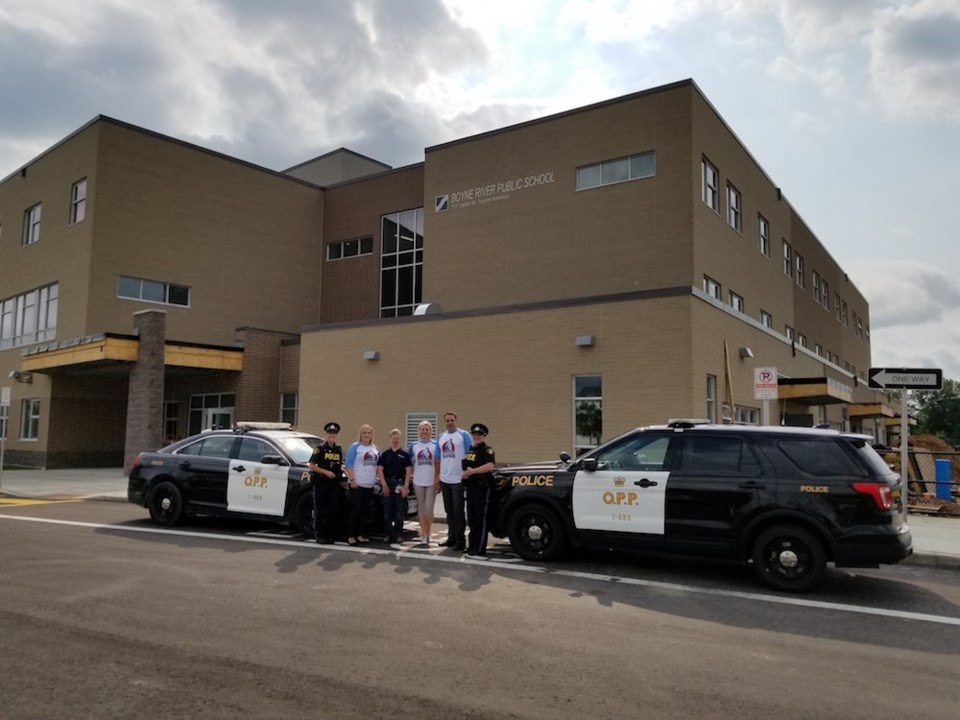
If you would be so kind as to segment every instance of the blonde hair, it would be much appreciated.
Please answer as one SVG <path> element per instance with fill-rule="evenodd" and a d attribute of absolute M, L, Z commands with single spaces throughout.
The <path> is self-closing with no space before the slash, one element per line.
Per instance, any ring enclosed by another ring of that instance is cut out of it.
<path fill-rule="evenodd" d="M 372 426 L 368 424 L 364 424 L 360 426 L 358 433 L 358 442 L 362 442 L 362 435 L 365 431 L 369 430 L 371 434 L 371 444 L 373 441 L 373 435 L 374 431 Z"/>
<path fill-rule="evenodd" d="M 424 420 L 419 423 L 418 428 L 418 434 L 421 429 L 425 427 L 429 428 L 432 435 L 433 429 L 433 424 L 428 420 Z"/>
<path fill-rule="evenodd" d="M 402 437 L 402 433 L 401 432 L 398 428 L 393 428 L 389 433 L 389 437 L 391 437 L 395 435 Z"/>

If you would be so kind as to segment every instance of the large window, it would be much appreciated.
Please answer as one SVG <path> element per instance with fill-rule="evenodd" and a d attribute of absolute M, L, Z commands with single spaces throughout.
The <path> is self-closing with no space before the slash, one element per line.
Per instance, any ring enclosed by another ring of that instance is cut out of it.
<path fill-rule="evenodd" d="M 578 376 L 573 377 L 574 387 L 573 409 L 574 415 L 574 454 L 579 455 L 588 450 L 600 445 L 603 431 L 602 416 L 602 377 L 598 375 Z"/>
<path fill-rule="evenodd" d="M 329 243 L 326 247 L 326 260 L 332 260 L 372 254 L 373 250 L 373 237 L 363 237 Z"/>
<path fill-rule="evenodd" d="M 702 160 L 702 201 L 719 214 L 719 174 L 717 168 L 704 157 Z"/>
<path fill-rule="evenodd" d="M 27 344 L 54 339 L 56 334 L 58 303 L 58 284 L 55 283 L 0 301 L 0 350 Z"/>
<path fill-rule="evenodd" d="M 739 232 L 742 232 L 742 201 L 741 194 L 737 188 L 730 184 L 727 185 L 727 221 L 729 225 Z"/>
<path fill-rule="evenodd" d="M 758 248 L 761 253 L 767 257 L 770 257 L 770 241 L 769 236 L 770 230 L 768 221 L 761 215 L 758 215 Z"/>
<path fill-rule="evenodd" d="M 380 297 L 380 316 L 384 318 L 411 315 L 422 299 L 423 231 L 423 208 L 382 216 L 381 290 Z"/>
<path fill-rule="evenodd" d="M 85 217 L 86 194 L 87 180 L 85 178 L 75 183 L 72 187 L 71 196 L 70 223 L 73 224 L 83 221 Z"/>
<path fill-rule="evenodd" d="M 39 433 L 40 409 L 40 399 L 35 398 L 33 399 L 23 399 L 21 405 L 21 421 L 20 440 L 37 440 Z"/>
<path fill-rule="evenodd" d="M 576 176 L 577 190 L 582 190 L 637 179 L 653 177 L 655 173 L 655 153 L 651 151 L 631 156 L 615 159 L 578 168 Z"/>
<path fill-rule="evenodd" d="M 219 394 L 205 394 L 191 395 L 190 400 L 188 427 L 189 435 L 197 434 L 206 429 L 227 429 L 232 427 L 235 402 L 235 393 L 221 393 Z"/>
<path fill-rule="evenodd" d="M 24 217 L 24 222 L 22 242 L 22 247 L 39 241 L 41 216 L 41 205 L 39 203 L 25 210 Z"/>
<path fill-rule="evenodd" d="M 190 307 L 190 288 L 174 284 L 124 276 L 118 276 L 117 297 L 156 303 L 176 305 Z"/>
<path fill-rule="evenodd" d="M 281 404 L 280 421 L 296 426 L 298 422 L 298 393 L 283 393 L 281 396 Z"/>

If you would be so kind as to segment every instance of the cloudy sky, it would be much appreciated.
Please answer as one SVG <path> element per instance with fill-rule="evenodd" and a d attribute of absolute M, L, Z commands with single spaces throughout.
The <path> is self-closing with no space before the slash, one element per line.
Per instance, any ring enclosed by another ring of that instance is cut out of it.
<path fill-rule="evenodd" d="M 692 77 L 870 302 L 874 366 L 941 367 L 950 378 L 960 378 L 960 232 L 948 213 L 960 199 L 960 0 L 270 0 L 0 0 L 0 177 L 5 176 L 100 113 L 280 170 L 343 145 L 396 166 L 422 161 L 425 146 Z"/>

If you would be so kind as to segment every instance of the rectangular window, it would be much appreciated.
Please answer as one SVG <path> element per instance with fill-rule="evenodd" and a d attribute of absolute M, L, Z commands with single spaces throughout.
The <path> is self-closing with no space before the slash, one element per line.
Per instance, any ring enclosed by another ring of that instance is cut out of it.
<path fill-rule="evenodd" d="M 846 301 L 842 301 L 842 309 L 841 314 L 844 327 L 849 326 L 848 310 L 848 306 Z"/>
<path fill-rule="evenodd" d="M 744 299 L 736 293 L 730 290 L 729 295 L 729 303 L 732 308 L 738 312 L 743 313 L 745 305 L 744 304 Z"/>
<path fill-rule="evenodd" d="M 132 299 L 155 303 L 175 305 L 189 307 L 190 303 L 190 288 L 174 284 L 124 276 L 118 276 L 117 293 L 117 298 Z"/>
<path fill-rule="evenodd" d="M 22 247 L 39 241 L 41 216 L 41 204 L 39 203 L 25 210 L 24 217 L 24 222 L 22 242 Z"/>
<path fill-rule="evenodd" d="M 834 307 L 836 320 L 841 323 L 842 317 L 841 300 L 839 294 L 835 292 L 834 297 Z"/>
<path fill-rule="evenodd" d="M 742 201 L 741 194 L 733 185 L 728 183 L 727 188 L 727 198 L 728 202 L 727 211 L 727 221 L 729 225 L 739 232 L 742 232 Z"/>
<path fill-rule="evenodd" d="M 856 318 L 856 337 L 863 339 L 864 335 L 863 323 L 861 318 L 858 315 Z"/>
<path fill-rule="evenodd" d="M 298 422 L 298 393 L 283 393 L 281 396 L 281 402 L 280 421 L 296 426 Z"/>
<path fill-rule="evenodd" d="M 600 445 L 602 440 L 603 431 L 602 414 L 602 376 L 598 375 L 574 376 L 573 381 L 574 448 L 575 456 Z"/>
<path fill-rule="evenodd" d="M 2 405 L 0 408 L 0 439 L 7 439 L 8 406 Z"/>
<path fill-rule="evenodd" d="M 40 399 L 35 398 L 33 399 L 23 399 L 21 405 L 21 421 L 20 440 L 37 440 L 39 432 L 40 410 Z"/>
<path fill-rule="evenodd" d="M 735 421 L 737 425 L 760 425 L 760 412 L 759 408 L 754 408 L 741 406 L 737 406 Z"/>
<path fill-rule="evenodd" d="M 720 284 L 708 276 L 704 275 L 703 280 L 703 289 L 706 294 L 718 300 L 721 300 L 722 289 Z"/>
<path fill-rule="evenodd" d="M 812 288 L 813 298 L 816 303 L 821 303 L 821 295 L 820 276 L 816 271 L 812 271 Z"/>
<path fill-rule="evenodd" d="M 796 279 L 797 285 L 801 288 L 805 288 L 805 278 L 804 259 L 798 252 L 796 255 Z"/>
<path fill-rule="evenodd" d="M 74 224 L 83 221 L 85 217 L 86 194 L 87 182 L 85 178 L 73 184 L 71 194 L 70 224 Z"/>
<path fill-rule="evenodd" d="M 830 291 L 828 282 L 822 279 L 822 304 L 824 308 L 829 311 L 830 309 Z"/>
<path fill-rule="evenodd" d="M 232 426 L 235 407 L 235 393 L 214 393 L 212 394 L 203 394 L 191 395 L 188 419 L 188 435 L 195 435 L 206 429 L 226 429 Z"/>
<path fill-rule="evenodd" d="M 789 277 L 793 277 L 793 270 L 792 247 L 787 241 L 783 240 L 782 242 L 783 254 L 783 273 Z"/>
<path fill-rule="evenodd" d="M 816 344 L 815 345 L 815 352 L 817 356 L 823 357 L 823 346 L 818 343 Z"/>
<path fill-rule="evenodd" d="M 795 340 L 795 329 L 788 325 L 785 325 L 785 336 L 788 340 L 793 341 Z"/>
<path fill-rule="evenodd" d="M 771 314 L 761 309 L 760 316 L 760 320 L 762 325 L 768 328 L 773 328 L 773 320 Z"/>
<path fill-rule="evenodd" d="M 385 318 L 411 315 L 422 298 L 423 240 L 423 208 L 381 216 L 381 264 L 380 317 Z"/>
<path fill-rule="evenodd" d="M 357 256 L 370 255 L 373 253 L 373 237 L 362 237 L 336 242 L 328 243 L 326 247 L 326 258 L 328 261 Z"/>
<path fill-rule="evenodd" d="M 58 302 L 58 284 L 55 283 L 0 301 L 0 350 L 56 338 Z"/>
<path fill-rule="evenodd" d="M 715 375 L 706 375 L 706 418 L 712 423 L 717 423 L 717 379 Z"/>
<path fill-rule="evenodd" d="M 765 257 L 770 257 L 769 223 L 762 215 L 758 215 L 759 250 Z"/>
<path fill-rule="evenodd" d="M 638 179 L 653 177 L 655 173 L 655 152 L 651 151 L 643 153 L 615 159 L 578 168 L 576 175 L 577 190 L 581 190 Z"/>
<path fill-rule="evenodd" d="M 177 401 L 166 401 L 164 404 L 164 440 L 165 444 L 169 444 L 179 439 L 178 432 L 178 426 L 179 404 Z"/>
<path fill-rule="evenodd" d="M 805 348 L 808 346 L 807 337 L 803 334 L 799 332 L 798 336 L 798 345 Z"/>
<path fill-rule="evenodd" d="M 719 173 L 715 166 L 710 163 L 706 158 L 702 158 L 702 201 L 719 214 Z"/>

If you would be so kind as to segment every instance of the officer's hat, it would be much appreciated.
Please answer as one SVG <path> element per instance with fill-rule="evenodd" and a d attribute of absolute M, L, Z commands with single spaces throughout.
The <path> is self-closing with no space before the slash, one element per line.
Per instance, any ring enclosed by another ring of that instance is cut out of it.
<path fill-rule="evenodd" d="M 475 423 L 471 425 L 471 434 L 480 434 L 485 436 L 489 433 L 487 426 L 481 423 Z"/>
<path fill-rule="evenodd" d="M 339 433 L 341 428 L 339 424 L 335 422 L 328 422 L 324 427 L 324 432 L 336 434 Z"/>

